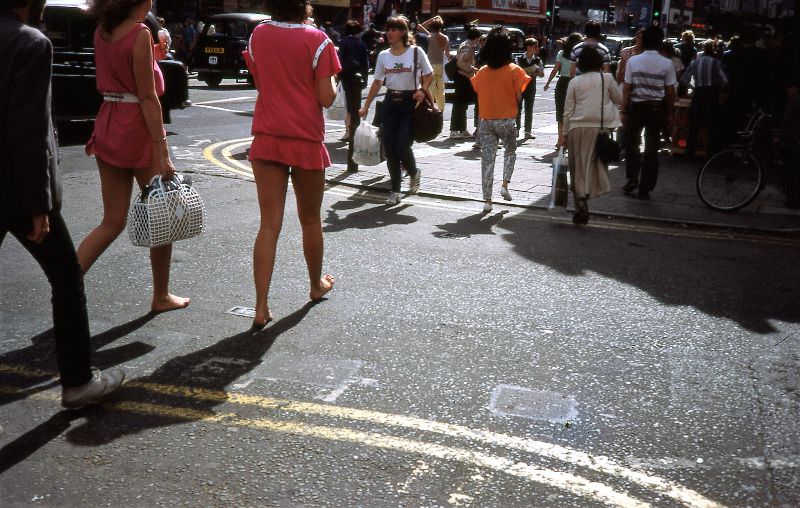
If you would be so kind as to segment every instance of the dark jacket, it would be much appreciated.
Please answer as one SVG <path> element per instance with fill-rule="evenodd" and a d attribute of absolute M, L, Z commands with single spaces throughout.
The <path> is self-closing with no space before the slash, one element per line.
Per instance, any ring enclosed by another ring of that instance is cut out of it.
<path fill-rule="evenodd" d="M 341 41 L 338 52 L 340 61 L 342 68 L 340 76 L 344 79 L 349 79 L 353 77 L 357 74 L 360 74 L 360 79 L 366 81 L 368 74 L 368 54 L 367 47 L 363 41 L 356 36 L 352 35 L 348 35 Z"/>
<path fill-rule="evenodd" d="M 0 216 L 5 218 L 41 214 L 60 210 L 61 191 L 58 176 L 57 145 L 51 113 L 52 46 L 49 40 L 39 31 L 22 23 L 14 14 L 0 14 L 0 155 Z"/>

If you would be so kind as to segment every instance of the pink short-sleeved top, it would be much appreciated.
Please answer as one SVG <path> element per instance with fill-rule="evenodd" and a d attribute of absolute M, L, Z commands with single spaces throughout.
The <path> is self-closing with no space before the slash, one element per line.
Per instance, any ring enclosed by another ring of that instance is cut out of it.
<path fill-rule="evenodd" d="M 335 48 L 326 34 L 308 25 L 266 21 L 257 26 L 251 37 L 248 49 L 244 54 L 249 68 L 254 77 L 258 91 L 252 126 L 253 142 L 250 152 L 250 159 L 263 159 L 302 169 L 323 169 L 331 164 L 324 142 L 325 127 L 322 109 L 316 95 L 316 82 L 335 75 L 342 69 Z"/>
<path fill-rule="evenodd" d="M 86 153 L 97 157 L 107 163 L 124 168 L 141 168 L 150 166 L 152 154 L 151 146 L 152 140 L 139 103 L 117 102 L 103 101 L 95 121 L 94 131 L 86 147 Z M 100 29 L 95 30 L 94 38 L 97 88 L 100 93 L 126 93 L 139 96 L 133 69 L 133 49 L 138 33 L 143 30 L 149 30 L 146 25 L 140 23 L 127 34 L 115 42 L 108 42 L 101 36 Z M 159 96 L 164 93 L 164 80 L 160 69 L 154 59 L 153 66 L 156 91 Z"/>

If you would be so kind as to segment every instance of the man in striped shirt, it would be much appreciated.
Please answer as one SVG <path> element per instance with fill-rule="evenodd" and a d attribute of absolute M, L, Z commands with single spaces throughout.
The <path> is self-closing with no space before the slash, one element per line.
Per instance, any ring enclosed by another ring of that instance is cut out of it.
<path fill-rule="evenodd" d="M 602 29 L 599 22 L 592 20 L 587 22 L 584 29 L 585 33 L 585 39 L 574 47 L 568 56 L 566 55 L 572 63 L 570 69 L 570 76 L 574 76 L 580 74 L 577 69 L 577 62 L 581 52 L 586 47 L 593 47 L 601 56 L 603 60 L 602 72 L 609 72 L 611 61 L 610 53 L 607 47 L 599 42 L 602 37 Z"/>
<path fill-rule="evenodd" d="M 622 189 L 626 192 L 631 193 L 638 188 L 639 199 L 649 199 L 649 193 L 654 189 L 658 174 L 658 162 L 657 155 L 661 132 L 664 127 L 670 128 L 675 94 L 676 74 L 672 62 L 658 53 L 662 43 L 662 32 L 658 27 L 650 26 L 642 34 L 643 52 L 639 55 L 631 57 L 626 66 L 623 89 L 623 100 L 621 108 L 621 116 L 626 132 L 626 174 L 628 181 Z M 640 149 L 642 130 L 645 136 L 645 150 L 643 158 Z"/>
<path fill-rule="evenodd" d="M 720 127 L 717 123 L 720 117 L 720 96 L 723 87 L 727 85 L 728 80 L 722 66 L 722 62 L 714 56 L 715 50 L 714 40 L 707 40 L 703 46 L 703 53 L 690 63 L 681 80 L 682 85 L 693 88 L 691 105 L 689 111 L 689 129 L 686 152 L 686 156 L 693 156 L 696 148 L 698 134 L 700 127 L 706 127 L 708 131 L 708 140 L 707 157 L 717 152 L 720 146 Z"/>

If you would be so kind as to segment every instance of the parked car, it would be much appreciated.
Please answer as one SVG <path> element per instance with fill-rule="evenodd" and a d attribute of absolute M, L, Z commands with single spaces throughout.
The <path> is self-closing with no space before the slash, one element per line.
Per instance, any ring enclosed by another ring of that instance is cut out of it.
<path fill-rule="evenodd" d="M 205 82 L 210 87 L 218 87 L 224 78 L 253 82 L 241 53 L 246 49 L 250 36 L 257 25 L 261 22 L 270 19 L 267 15 L 255 13 L 227 13 L 212 16 L 207 20 L 195 46 L 192 61 L 192 70 L 198 72 L 198 79 Z"/>
<path fill-rule="evenodd" d="M 89 12 L 89 2 L 85 0 L 48 0 L 44 9 L 42 31 L 53 43 L 53 110 L 56 121 L 62 128 L 75 121 L 93 121 L 103 100 L 96 87 L 93 35 L 96 28 L 96 21 Z M 183 63 L 176 60 L 162 60 L 157 62 L 165 77 L 165 93 L 160 97 L 165 124 L 170 122 L 170 110 L 186 108 L 191 104 L 188 98 L 188 73 Z M 159 24 L 151 12 L 148 16 L 148 24 L 156 42 Z"/>

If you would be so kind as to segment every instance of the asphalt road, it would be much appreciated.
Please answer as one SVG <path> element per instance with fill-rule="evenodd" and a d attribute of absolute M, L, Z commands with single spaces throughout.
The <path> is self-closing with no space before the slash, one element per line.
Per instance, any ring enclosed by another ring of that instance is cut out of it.
<path fill-rule="evenodd" d="M 205 159 L 203 150 L 214 143 L 247 137 L 253 92 L 245 87 L 225 86 L 220 90 L 192 89 L 193 108 L 174 114 L 170 139 L 181 168 L 192 173 L 209 210 L 207 233 L 176 245 L 172 290 L 193 299 L 188 310 L 148 316 L 150 281 L 146 252 L 121 237 L 87 274 L 86 285 L 98 366 L 124 365 L 131 381 L 103 406 L 75 412 L 60 411 L 49 327 L 49 289 L 37 266 L 13 239 L 5 239 L 0 256 L 0 498 L 5 506 L 574 506 L 797 506 L 800 502 L 800 465 L 798 376 L 800 363 L 797 262 L 800 245 L 796 238 L 730 234 L 709 230 L 597 219 L 587 228 L 574 228 L 565 216 L 498 208 L 489 216 L 477 215 L 474 204 L 413 197 L 388 210 L 381 196 L 333 186 L 325 195 L 326 270 L 336 275 L 337 285 L 327 301 L 311 306 L 291 189 L 270 300 L 277 320 L 257 336 L 247 332 L 250 320 L 226 312 L 253 304 L 250 255 L 258 220 L 254 183 Z M 101 206 L 95 165 L 77 145 L 63 148 L 65 215 L 76 243 L 100 220 Z"/>

